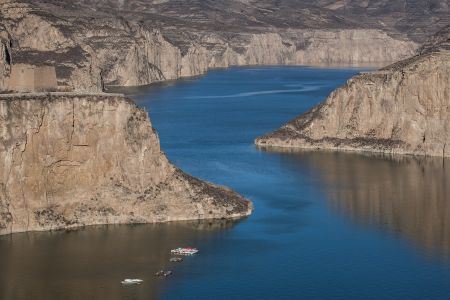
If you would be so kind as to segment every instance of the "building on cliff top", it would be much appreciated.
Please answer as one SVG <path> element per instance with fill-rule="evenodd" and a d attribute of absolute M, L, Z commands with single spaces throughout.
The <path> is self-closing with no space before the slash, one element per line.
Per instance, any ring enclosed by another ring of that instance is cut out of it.
<path fill-rule="evenodd" d="M 25 64 L 14 64 L 11 68 L 11 72 L 7 89 L 10 91 L 23 93 L 28 92 L 49 92 L 56 91 L 58 87 L 57 86 L 56 72 L 54 66 L 40 66 Z"/>

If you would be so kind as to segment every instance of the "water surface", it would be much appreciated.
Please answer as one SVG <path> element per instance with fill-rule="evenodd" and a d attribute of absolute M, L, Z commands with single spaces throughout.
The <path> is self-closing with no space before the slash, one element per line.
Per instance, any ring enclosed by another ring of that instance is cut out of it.
<path fill-rule="evenodd" d="M 450 299 L 450 206 L 448 180 L 450 173 L 449 161 L 407 157 L 391 157 L 325 152 L 267 152 L 256 149 L 253 144 L 253 138 L 276 128 L 324 99 L 327 94 L 360 70 L 287 67 L 274 68 L 241 68 L 213 71 L 202 77 L 128 90 L 139 105 L 148 109 L 154 127 L 158 130 L 163 149 L 171 160 L 186 171 L 203 179 L 232 187 L 253 201 L 256 208 L 252 216 L 238 222 L 202 222 L 131 226 L 94 227 L 72 232 L 32 233 L 0 237 L 0 299 Z M 179 245 L 190 245 L 200 248 L 200 254 L 176 265 L 168 263 L 168 250 Z M 119 282 L 125 277 L 138 277 L 146 280 L 141 286 L 122 287 Z M 159 268 L 172 268 L 175 275 L 165 280 L 157 280 L 152 275 Z"/>

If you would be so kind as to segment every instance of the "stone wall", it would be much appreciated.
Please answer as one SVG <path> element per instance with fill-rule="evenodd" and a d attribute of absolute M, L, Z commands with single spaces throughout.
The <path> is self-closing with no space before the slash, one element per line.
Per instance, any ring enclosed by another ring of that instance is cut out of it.
<path fill-rule="evenodd" d="M 7 90 L 15 92 L 49 92 L 57 90 L 57 83 L 55 67 L 51 66 L 36 66 L 24 64 L 13 64 L 11 68 L 11 73 L 10 77 L 8 81 Z"/>

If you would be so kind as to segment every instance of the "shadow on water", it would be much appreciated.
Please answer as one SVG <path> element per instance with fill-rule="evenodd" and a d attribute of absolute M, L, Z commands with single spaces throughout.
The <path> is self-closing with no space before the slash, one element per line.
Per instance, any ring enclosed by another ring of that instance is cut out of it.
<path fill-rule="evenodd" d="M 286 149 L 273 148 L 269 151 L 274 151 L 286 157 L 285 163 L 287 168 L 302 168 L 311 174 L 320 178 L 327 197 L 328 205 L 332 211 L 337 212 L 353 222 L 367 226 L 374 226 L 393 233 L 412 242 L 428 254 L 437 254 L 449 259 L 450 255 L 450 191 L 449 179 L 450 175 L 450 159 L 404 156 L 394 156 L 375 154 L 362 154 L 319 151 L 312 152 Z"/>
<path fill-rule="evenodd" d="M 33 232 L 0 237 L 0 265 L 2 270 L 0 274 L 0 299 L 72 299 L 76 300 L 85 299 L 156 299 L 164 288 L 167 281 L 154 277 L 155 272 L 161 269 L 171 269 L 175 271 L 194 257 L 187 257 L 183 263 L 169 263 L 170 249 L 182 246 L 199 247 L 219 233 L 224 234 L 239 221 L 223 220 L 199 221 L 127 226 L 123 225 L 95 226 L 73 231 Z M 143 285 L 123 286 L 119 282 L 125 278 L 140 278 L 144 280 Z"/>

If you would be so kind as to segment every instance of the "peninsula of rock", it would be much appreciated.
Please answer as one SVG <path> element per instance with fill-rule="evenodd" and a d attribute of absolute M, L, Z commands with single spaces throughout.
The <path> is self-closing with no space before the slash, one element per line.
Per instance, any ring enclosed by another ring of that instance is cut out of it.
<path fill-rule="evenodd" d="M 398 62 L 374 72 L 362 73 L 352 78 L 343 86 L 332 92 L 323 103 L 288 123 L 272 133 L 255 139 L 256 145 L 263 147 L 286 147 L 308 149 L 318 149 L 377 152 L 387 153 L 450 157 L 450 26 L 447 26 L 426 42 L 421 48 L 418 55 Z"/>
<path fill-rule="evenodd" d="M 146 112 L 135 105 L 133 101 L 115 94 L 44 93 L 40 94 L 20 94 L 0 96 L 0 184 L 0 234 L 36 230 L 65 229 L 97 224 L 144 223 L 217 218 L 234 218 L 250 215 L 253 204 L 232 190 L 201 181 L 185 173 L 171 164 L 160 150 L 159 141 Z"/>

